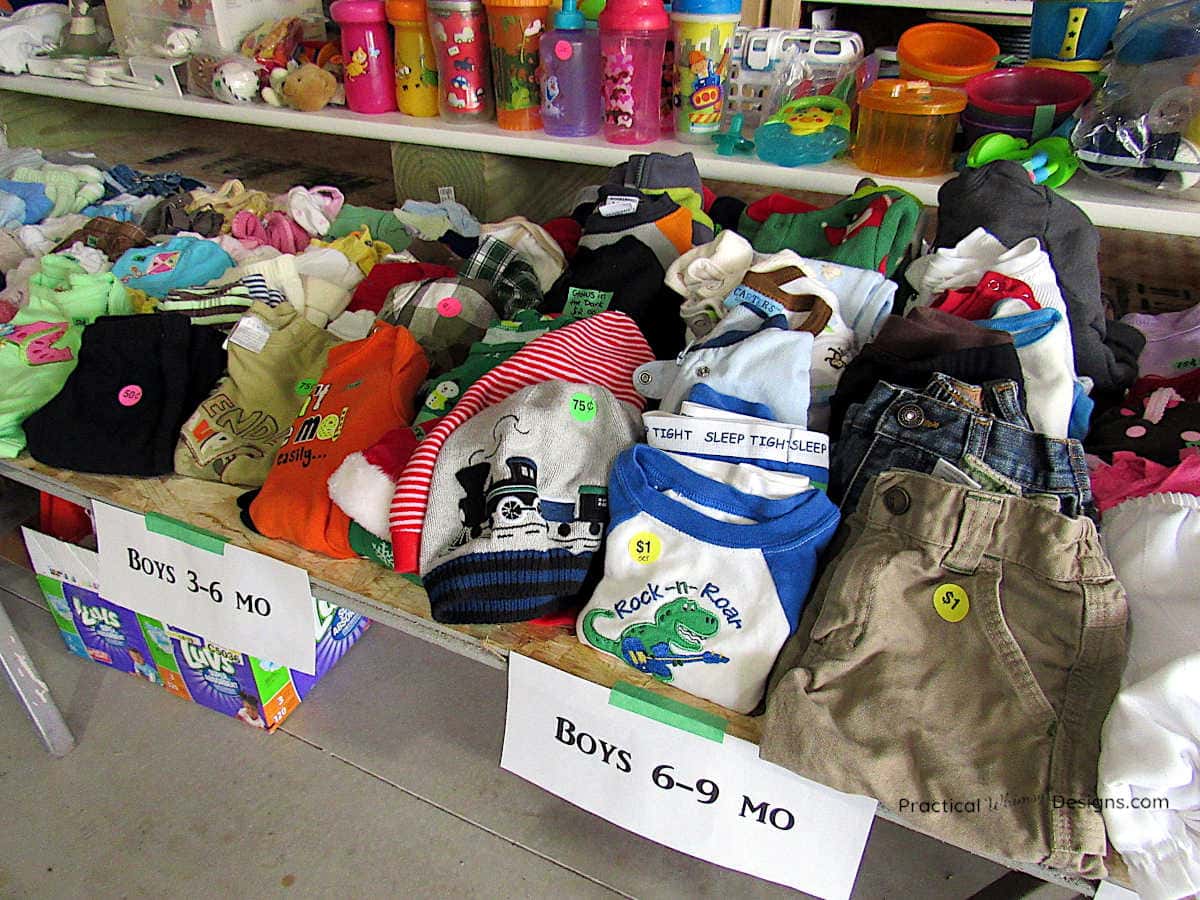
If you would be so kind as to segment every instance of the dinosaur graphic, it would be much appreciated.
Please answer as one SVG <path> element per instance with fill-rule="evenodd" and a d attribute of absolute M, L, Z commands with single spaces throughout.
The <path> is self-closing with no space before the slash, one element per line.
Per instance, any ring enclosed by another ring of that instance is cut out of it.
<path fill-rule="evenodd" d="M 728 657 L 702 649 L 704 640 L 717 634 L 720 624 L 718 617 L 700 606 L 696 601 L 685 596 L 680 596 L 657 609 L 654 623 L 637 623 L 627 626 L 616 640 L 604 636 L 596 630 L 594 623 L 597 618 L 615 618 L 615 613 L 606 609 L 595 609 L 584 615 L 583 630 L 587 641 L 598 650 L 614 655 L 639 671 L 669 683 L 674 679 L 671 668 L 694 662 L 717 664 L 729 662 Z M 672 649 L 672 645 L 688 652 L 680 653 Z"/>

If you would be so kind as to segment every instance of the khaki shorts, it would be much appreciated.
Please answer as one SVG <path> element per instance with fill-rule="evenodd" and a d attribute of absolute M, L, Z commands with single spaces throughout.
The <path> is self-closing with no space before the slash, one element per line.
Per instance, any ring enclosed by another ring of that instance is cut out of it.
<path fill-rule="evenodd" d="M 1126 601 L 1089 519 L 1067 517 L 1035 500 L 979 491 L 913 472 L 893 470 L 871 481 L 856 512 L 843 526 L 828 565 L 795 635 L 785 647 L 771 682 L 761 756 L 841 791 L 870 795 L 926 832 L 965 848 L 1097 877 L 1104 876 L 1105 831 L 1095 794 L 1100 728 L 1117 689 L 1125 655 Z"/>

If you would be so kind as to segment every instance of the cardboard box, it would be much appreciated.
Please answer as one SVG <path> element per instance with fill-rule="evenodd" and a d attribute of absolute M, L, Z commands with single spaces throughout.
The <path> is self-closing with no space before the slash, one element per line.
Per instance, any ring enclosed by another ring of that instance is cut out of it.
<path fill-rule="evenodd" d="M 100 595 L 96 575 L 99 560 L 94 552 L 23 527 L 26 546 L 46 602 L 68 649 L 77 655 L 162 685 L 169 692 L 258 728 L 274 731 L 310 693 L 318 681 L 348 652 L 371 624 L 366 617 L 324 601 L 314 600 L 314 638 L 316 642 L 316 673 L 309 675 L 209 642 L 202 636 L 185 631 L 143 614 L 138 614 Z"/>

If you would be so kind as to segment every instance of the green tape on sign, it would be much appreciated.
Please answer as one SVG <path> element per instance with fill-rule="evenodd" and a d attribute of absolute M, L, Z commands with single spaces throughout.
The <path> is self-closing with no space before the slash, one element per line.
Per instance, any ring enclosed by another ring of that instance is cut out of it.
<path fill-rule="evenodd" d="M 227 540 L 213 533 L 193 526 L 173 518 L 157 513 L 148 513 L 144 517 L 146 527 L 149 531 L 169 537 L 218 555 L 223 555 Z"/>
<path fill-rule="evenodd" d="M 645 689 L 623 682 L 617 682 L 611 690 L 609 701 L 610 705 L 650 718 L 718 743 L 723 743 L 728 722 L 723 717 L 694 708 L 681 702 L 660 696 Z"/>

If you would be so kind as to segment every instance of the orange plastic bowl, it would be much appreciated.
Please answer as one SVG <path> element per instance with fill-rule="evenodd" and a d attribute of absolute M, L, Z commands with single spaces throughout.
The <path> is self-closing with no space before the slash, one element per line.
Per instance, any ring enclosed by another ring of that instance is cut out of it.
<path fill-rule="evenodd" d="M 933 22 L 912 27 L 902 34 L 897 47 L 897 57 L 902 68 L 914 75 L 936 82 L 954 84 L 961 83 L 974 76 L 994 69 L 1001 49 L 994 39 L 980 30 L 964 25 L 954 23 Z"/>

